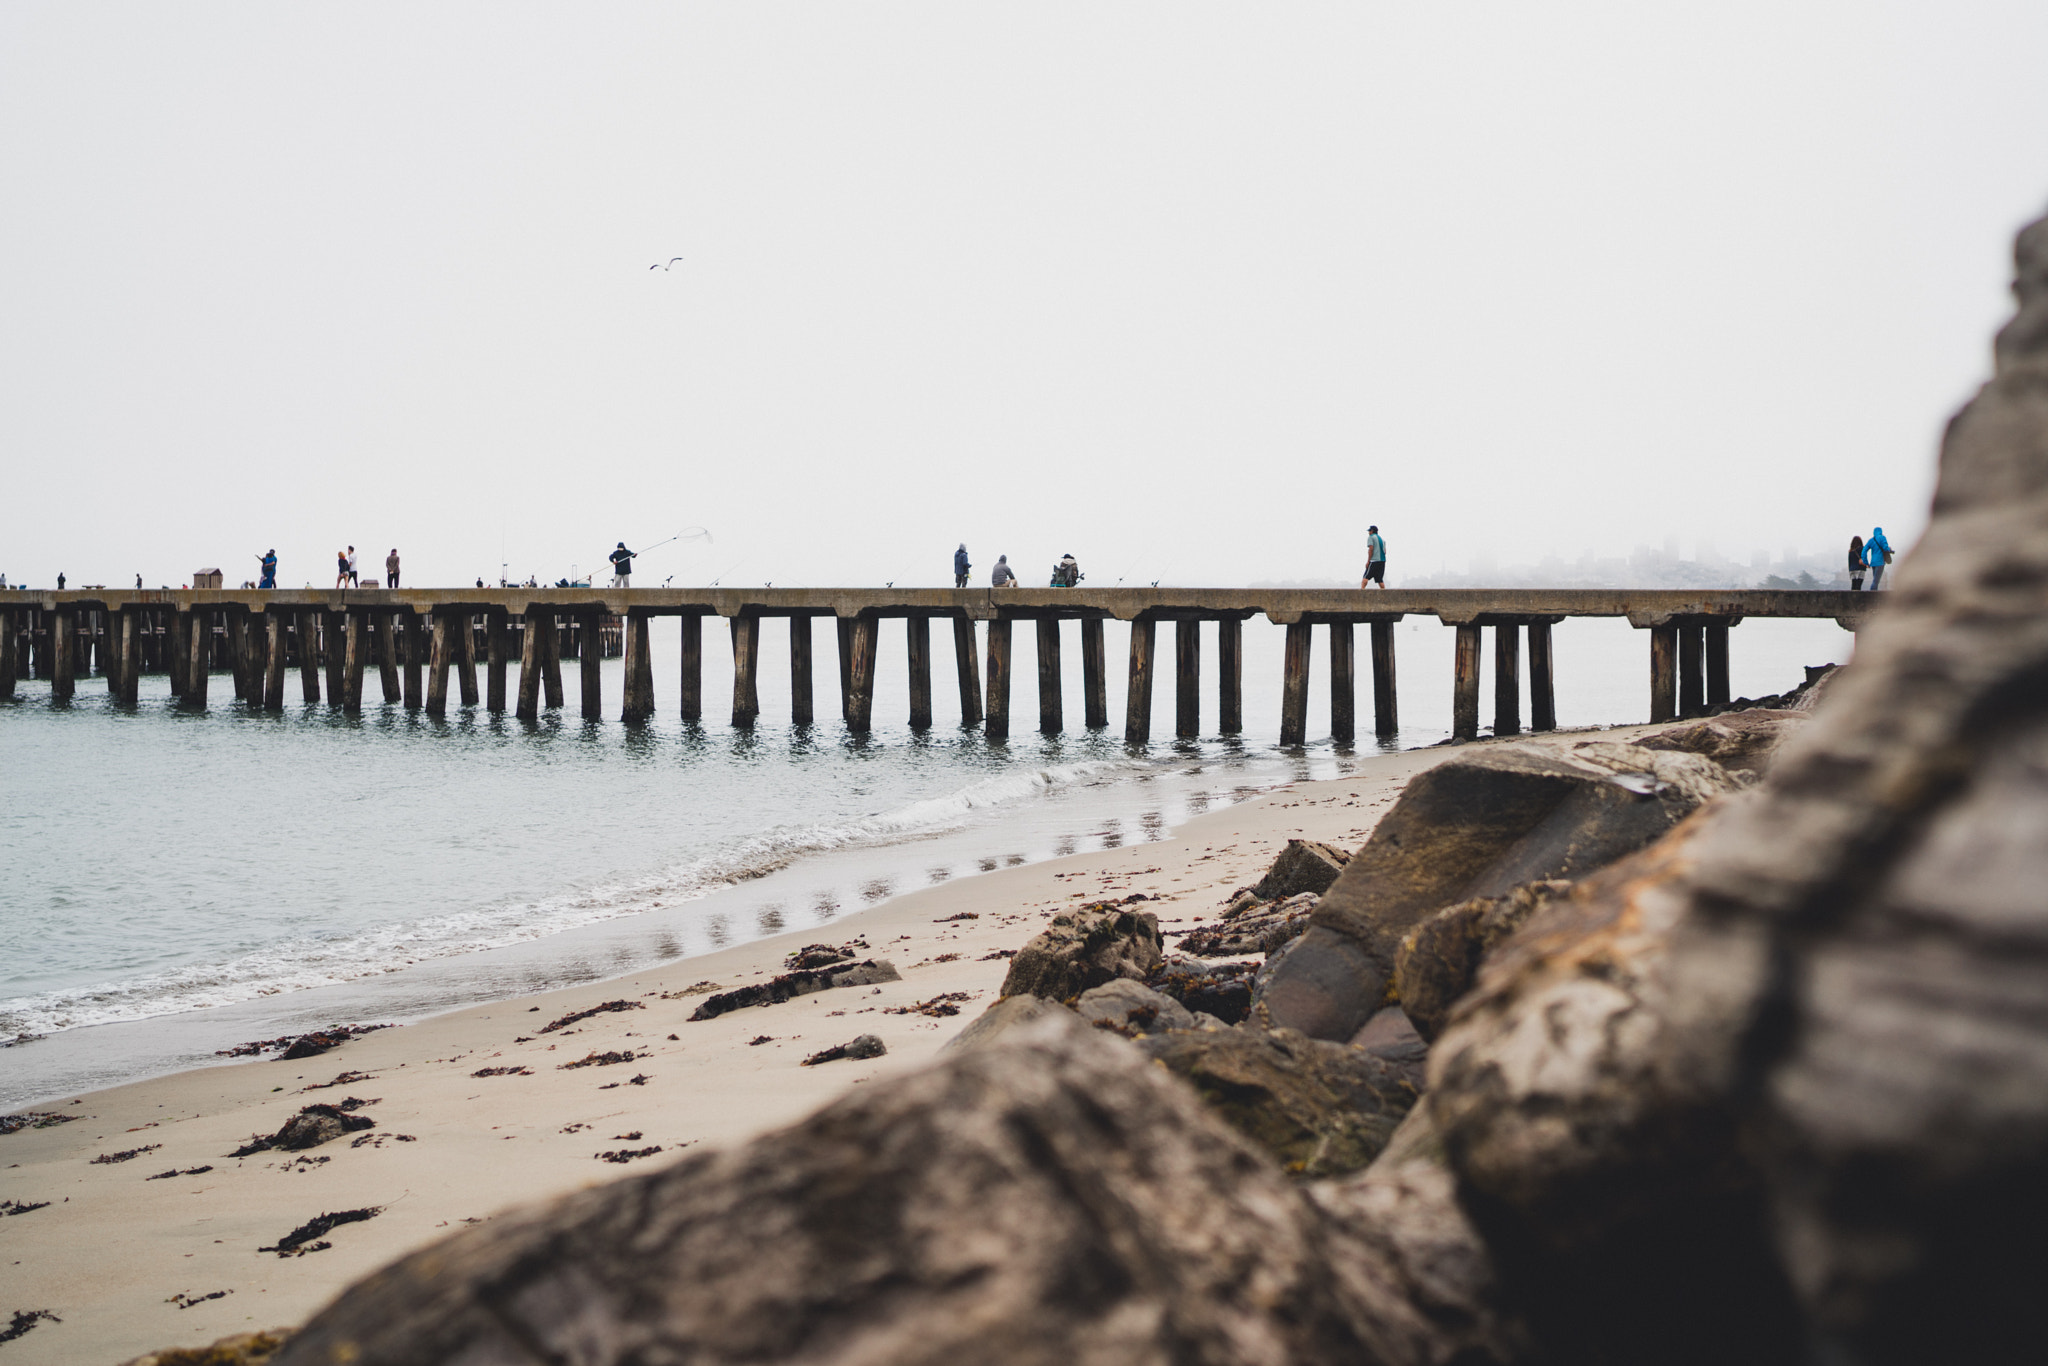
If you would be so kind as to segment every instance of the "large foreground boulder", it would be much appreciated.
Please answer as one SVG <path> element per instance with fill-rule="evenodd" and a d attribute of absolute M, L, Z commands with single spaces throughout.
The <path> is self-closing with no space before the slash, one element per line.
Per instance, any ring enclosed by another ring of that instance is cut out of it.
<path fill-rule="evenodd" d="M 1090 989 L 1121 977 L 1142 981 L 1163 956 L 1157 918 L 1153 913 L 1128 909 L 1113 902 L 1097 903 L 1053 916 L 1043 931 L 1027 943 L 1012 960 L 999 994 L 1004 997 L 1027 994 L 1069 1004 Z"/>
<path fill-rule="evenodd" d="M 1575 879 L 1653 841 L 1712 797 L 1740 788 L 1744 781 L 1711 760 L 1690 753 L 1654 751 L 1612 742 L 1584 742 L 1569 750 L 1534 744 L 1490 747 L 1455 757 L 1415 776 L 1315 908 L 1309 931 L 1277 958 L 1262 985 L 1261 1002 L 1271 1023 L 1327 1039 L 1347 1039 L 1384 1003 L 1404 936 L 1420 921 L 1444 907 L 1479 897 L 1499 897 L 1535 879 Z"/>
<path fill-rule="evenodd" d="M 496 1219 L 409 1256 L 352 1287 L 287 1345 L 279 1366 L 522 1363 L 760 1362 L 1112 1366 L 1389 1360 L 1410 1332 L 1404 1307 L 1383 1318 L 1371 1288 L 1345 1280 L 1332 1264 L 1323 1217 L 1267 1158 L 1206 1112 L 1193 1093 L 1139 1053 L 1061 1013 L 920 1072 L 869 1086 L 782 1132 Z"/>

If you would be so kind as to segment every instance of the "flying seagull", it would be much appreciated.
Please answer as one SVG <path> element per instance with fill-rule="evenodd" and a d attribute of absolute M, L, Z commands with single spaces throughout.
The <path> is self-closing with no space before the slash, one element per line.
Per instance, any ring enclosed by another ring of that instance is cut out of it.
<path fill-rule="evenodd" d="M 658 263 L 649 267 L 650 271 L 660 269 L 665 271 L 671 269 L 674 263 L 686 259 L 679 256 L 670 259 L 666 265 Z"/>

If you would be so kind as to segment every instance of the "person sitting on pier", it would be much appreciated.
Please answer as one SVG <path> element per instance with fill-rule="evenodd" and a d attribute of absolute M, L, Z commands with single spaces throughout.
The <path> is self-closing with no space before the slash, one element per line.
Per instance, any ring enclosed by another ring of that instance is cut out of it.
<path fill-rule="evenodd" d="M 998 588 L 1016 585 L 1016 576 L 1007 563 L 1007 556 L 1000 554 L 992 572 L 992 585 Z"/>
<path fill-rule="evenodd" d="M 1050 587 L 1076 587 L 1084 576 L 1078 568 L 1078 561 L 1068 552 L 1054 567 Z"/>
<path fill-rule="evenodd" d="M 972 567 L 969 560 L 967 548 L 962 542 L 957 549 L 953 561 L 956 588 L 967 588 L 969 573 Z"/>
<path fill-rule="evenodd" d="M 629 551 L 621 540 L 609 557 L 615 572 L 611 587 L 618 589 L 629 588 L 632 568 L 633 553 Z"/>

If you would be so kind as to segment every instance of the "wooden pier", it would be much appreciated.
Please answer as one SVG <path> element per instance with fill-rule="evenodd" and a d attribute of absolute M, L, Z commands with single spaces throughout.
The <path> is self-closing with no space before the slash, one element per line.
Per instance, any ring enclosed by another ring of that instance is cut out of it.
<path fill-rule="evenodd" d="M 1494 633 L 1493 733 L 1515 734 L 1525 728 L 1538 732 L 1556 727 L 1551 627 L 1569 617 L 1625 618 L 1648 638 L 1649 722 L 1695 716 L 1728 701 L 1730 630 L 1749 617 L 1831 619 L 1853 632 L 1884 595 L 1830 591 L 1058 589 L 688 589 L 88 590 L 0 593 L 0 698 L 13 697 L 18 679 L 47 679 L 53 700 L 72 698 L 78 677 L 99 674 L 118 703 L 135 704 L 141 672 L 163 672 L 182 706 L 205 708 L 210 674 L 228 673 L 237 699 L 252 709 L 281 710 L 291 667 L 298 667 L 302 699 L 360 712 L 372 660 L 383 702 L 445 716 L 454 672 L 460 708 L 512 709 L 525 721 L 564 707 L 561 659 L 579 659 L 580 715 L 603 719 L 601 659 L 624 658 L 620 719 L 637 724 L 658 713 L 650 640 L 660 618 L 679 618 L 682 662 L 676 697 L 684 721 L 703 720 L 702 623 L 712 616 L 728 621 L 734 664 L 730 724 L 748 728 L 758 716 L 762 618 L 789 619 L 792 721 L 813 722 L 812 619 L 835 621 L 842 720 L 856 734 L 871 729 L 880 619 L 906 618 L 911 726 L 933 725 L 931 620 L 952 622 L 961 723 L 998 740 L 1010 734 L 1013 623 L 1031 621 L 1036 634 L 1038 729 L 1052 734 L 1067 724 L 1060 663 L 1065 622 L 1079 622 L 1086 727 L 1109 725 L 1103 621 L 1130 622 L 1124 738 L 1136 745 L 1150 740 L 1159 623 L 1172 623 L 1176 737 L 1201 735 L 1203 628 L 1215 623 L 1216 733 L 1242 732 L 1242 624 L 1255 616 L 1285 630 L 1280 743 L 1305 743 L 1313 631 L 1328 632 L 1332 738 L 1351 742 L 1356 729 L 1355 627 L 1368 626 L 1373 732 L 1387 738 L 1399 730 L 1394 624 L 1408 616 L 1431 617 L 1456 632 L 1452 693 L 1455 737 L 1478 736 L 1483 633 Z"/>

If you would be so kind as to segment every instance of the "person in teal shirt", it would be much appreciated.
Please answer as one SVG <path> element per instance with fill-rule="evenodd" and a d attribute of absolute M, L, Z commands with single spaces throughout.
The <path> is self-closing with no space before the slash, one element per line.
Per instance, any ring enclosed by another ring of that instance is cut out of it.
<path fill-rule="evenodd" d="M 1386 586 L 1384 580 L 1386 553 L 1385 543 L 1376 525 L 1370 525 L 1368 539 L 1368 562 L 1361 583 L 1361 589 L 1374 584 L 1384 591 Z"/>

